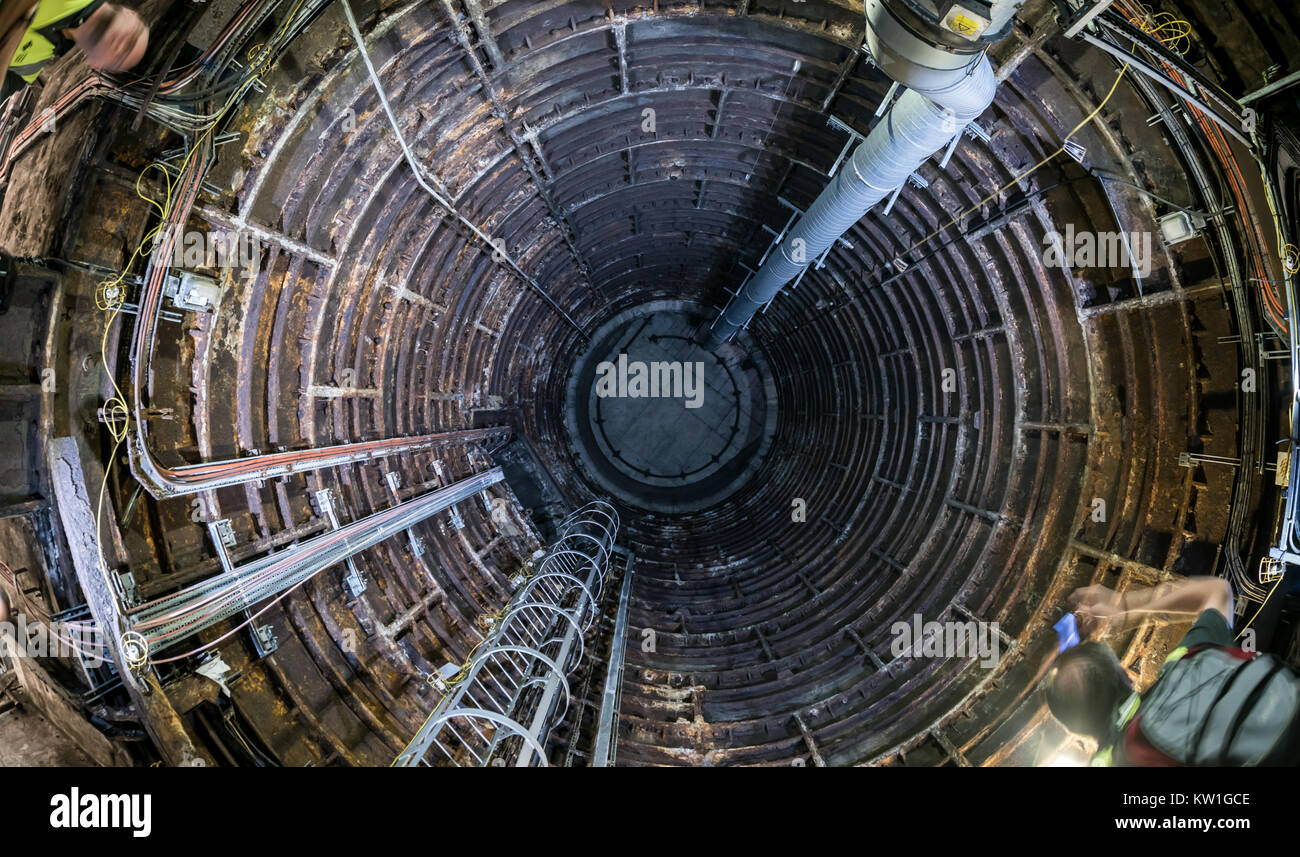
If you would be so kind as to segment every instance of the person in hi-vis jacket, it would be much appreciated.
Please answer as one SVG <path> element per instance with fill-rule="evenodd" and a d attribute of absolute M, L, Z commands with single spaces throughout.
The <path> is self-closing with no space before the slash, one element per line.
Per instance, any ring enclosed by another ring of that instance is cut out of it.
<path fill-rule="evenodd" d="M 90 67 L 109 72 L 123 72 L 135 67 L 142 59 L 148 46 L 149 30 L 136 11 L 105 0 L 5 0 L 0 5 L 0 58 L 5 63 L 4 98 L 35 80 L 48 62 L 74 45 L 83 51 Z"/>

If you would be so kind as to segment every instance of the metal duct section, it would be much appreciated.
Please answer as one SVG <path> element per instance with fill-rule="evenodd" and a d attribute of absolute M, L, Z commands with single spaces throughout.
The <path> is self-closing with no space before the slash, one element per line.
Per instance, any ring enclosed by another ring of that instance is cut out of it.
<path fill-rule="evenodd" d="M 893 14 L 894 6 L 907 7 L 908 3 L 871 2 L 867 8 L 867 44 L 879 66 L 901 84 L 909 87 L 851 156 L 848 161 L 755 273 L 729 302 L 709 330 L 710 347 L 726 342 L 805 268 L 882 199 L 902 184 L 920 165 L 992 104 L 996 83 L 989 61 L 983 56 L 984 34 L 991 32 L 992 9 L 985 18 L 972 11 L 967 19 L 982 27 L 964 49 L 942 44 L 942 27 L 929 26 L 923 38 Z M 1004 3 L 998 7 L 1004 30 L 1016 3 Z M 952 21 L 962 4 L 955 4 L 936 21 Z"/>

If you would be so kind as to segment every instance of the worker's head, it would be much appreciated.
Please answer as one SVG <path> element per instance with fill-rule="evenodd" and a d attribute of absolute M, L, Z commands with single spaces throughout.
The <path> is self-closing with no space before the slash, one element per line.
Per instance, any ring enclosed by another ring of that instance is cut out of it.
<path fill-rule="evenodd" d="M 1111 648 L 1100 642 L 1086 642 L 1070 648 L 1059 657 L 1046 678 L 1046 699 L 1051 713 L 1070 731 L 1106 742 L 1115 724 L 1117 708 L 1132 691 L 1132 680 Z"/>
<path fill-rule="evenodd" d="M 135 67 L 143 57 L 148 45 L 149 29 L 135 11 L 120 5 L 104 3 L 80 26 L 68 33 L 85 54 L 89 65 L 95 69 L 110 72 L 123 72 Z"/>

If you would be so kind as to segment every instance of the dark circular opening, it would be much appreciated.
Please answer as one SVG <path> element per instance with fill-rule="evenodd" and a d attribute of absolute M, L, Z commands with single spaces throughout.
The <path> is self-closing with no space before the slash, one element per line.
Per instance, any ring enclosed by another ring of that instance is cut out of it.
<path fill-rule="evenodd" d="M 696 511 L 726 498 L 745 483 L 769 448 L 776 420 L 776 393 L 767 362 L 748 340 L 713 353 L 701 344 L 699 332 L 708 315 L 704 307 L 681 301 L 657 301 L 622 312 L 598 329 L 589 348 L 575 361 L 568 388 L 567 427 L 583 468 L 598 486 L 643 509 L 666 512 Z"/>

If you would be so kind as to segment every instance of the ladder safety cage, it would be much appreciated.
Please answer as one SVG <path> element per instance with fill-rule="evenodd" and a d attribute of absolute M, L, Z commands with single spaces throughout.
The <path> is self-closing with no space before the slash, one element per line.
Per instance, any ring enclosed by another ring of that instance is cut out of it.
<path fill-rule="evenodd" d="M 483 639 L 455 673 L 433 672 L 427 679 L 444 695 L 419 730 L 394 761 L 394 766 L 548 766 L 547 742 L 551 728 L 562 721 L 573 701 L 568 678 L 579 666 L 585 654 L 584 636 L 598 614 L 620 522 L 614 506 L 598 499 L 574 511 L 561 522 L 558 538 L 548 549 L 535 555 L 509 602 L 491 618 Z"/>

